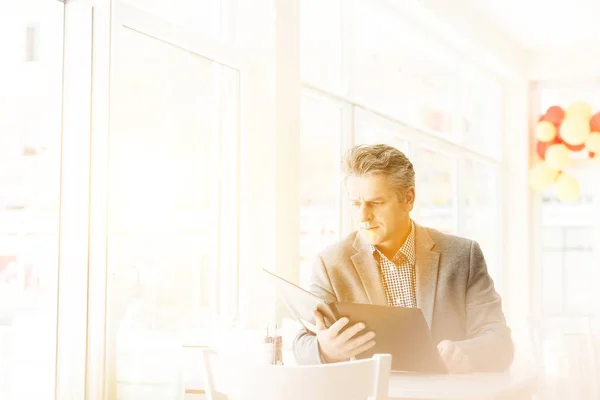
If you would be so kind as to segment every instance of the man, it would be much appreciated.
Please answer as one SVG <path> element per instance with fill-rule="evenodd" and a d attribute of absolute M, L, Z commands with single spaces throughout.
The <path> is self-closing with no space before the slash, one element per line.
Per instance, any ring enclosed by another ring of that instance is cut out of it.
<path fill-rule="evenodd" d="M 415 174 L 412 163 L 402 152 L 390 146 L 379 144 L 353 147 L 346 155 L 344 162 L 345 184 L 360 227 L 341 241 L 325 249 L 319 256 L 313 268 L 310 290 L 324 300 L 333 301 L 409 307 L 419 307 L 423 312 L 442 358 L 450 372 L 499 371 L 506 369 L 512 361 L 513 351 L 511 335 L 501 308 L 501 300 L 488 273 L 481 249 L 475 241 L 445 234 L 433 229 L 420 226 L 409 218 L 415 201 Z M 327 327 L 321 314 L 315 311 L 317 326 L 316 332 L 301 331 L 294 340 L 293 347 L 298 363 L 305 364 L 345 361 L 371 348 L 377 339 L 373 332 L 362 333 L 363 323 L 358 323 L 345 329 L 348 321 L 345 317 Z"/>

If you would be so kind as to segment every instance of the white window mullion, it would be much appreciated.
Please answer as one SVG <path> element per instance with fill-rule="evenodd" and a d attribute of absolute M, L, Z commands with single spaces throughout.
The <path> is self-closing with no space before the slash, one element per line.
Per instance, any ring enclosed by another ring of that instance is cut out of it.
<path fill-rule="evenodd" d="M 65 4 L 63 114 L 60 219 L 58 301 L 57 362 L 55 395 L 57 399 L 78 400 L 85 398 L 86 337 L 89 235 L 90 155 L 91 144 L 90 139 L 92 67 L 92 10 L 91 1 L 80 1 Z"/>
<path fill-rule="evenodd" d="M 351 92 L 352 82 L 352 72 L 354 44 L 353 37 L 355 33 L 353 13 L 354 0 L 346 0 L 341 3 L 341 68 L 341 93 L 348 96 Z"/>
<path fill-rule="evenodd" d="M 90 237 L 88 301 L 86 399 L 104 398 L 107 389 L 105 377 L 106 353 L 107 258 L 108 210 L 107 198 L 108 182 L 108 169 L 110 74 L 110 2 L 97 2 L 93 7 L 93 55 L 91 142 L 91 164 L 90 217 L 89 221 Z"/>
<path fill-rule="evenodd" d="M 299 185 L 299 176 L 300 114 L 301 85 L 300 78 L 300 0 L 275 0 L 276 15 L 275 20 L 275 124 L 275 222 L 275 240 L 274 244 L 275 258 L 274 268 L 276 273 L 295 283 L 299 280 L 299 211 L 300 206 Z M 290 313 L 283 303 L 277 300 L 276 313 L 277 319 Z"/>
<path fill-rule="evenodd" d="M 240 77 L 238 71 L 222 66 L 220 93 L 220 108 L 218 114 L 220 121 L 218 134 L 219 140 L 221 195 L 220 207 L 221 219 L 221 242 L 220 249 L 221 253 L 219 269 L 220 273 L 219 290 L 221 316 L 231 323 L 238 318 L 238 286 L 239 222 L 239 196 L 238 192 L 239 174 L 239 89 Z"/>
<path fill-rule="evenodd" d="M 460 193 L 464 193 L 465 181 L 464 177 L 465 161 L 464 157 L 458 157 L 455 163 L 456 172 L 453 184 L 455 203 L 454 205 L 455 209 L 454 215 L 455 219 L 455 228 L 458 235 L 463 236 L 465 231 L 465 208 L 463 202 L 463 197 Z"/>
<path fill-rule="evenodd" d="M 354 144 L 355 125 L 354 122 L 354 107 L 350 104 L 344 103 L 342 110 L 342 133 L 341 148 L 340 171 L 341 169 L 341 162 L 343 162 L 343 157 L 347 150 L 351 148 Z M 342 174 L 340 173 L 340 190 L 339 194 L 340 226 L 340 240 L 353 230 L 352 219 L 349 204 Z"/>
<path fill-rule="evenodd" d="M 212 87 L 213 105 L 212 122 L 213 132 L 208 133 L 214 138 L 212 142 L 214 167 L 213 183 L 212 187 L 218 188 L 214 195 L 216 198 L 213 204 L 218 211 L 213 215 L 209 224 L 215 227 L 215 232 L 218 238 L 218 246 L 215 250 L 215 267 L 210 269 L 210 279 L 211 283 L 210 288 L 210 304 L 211 310 L 216 316 L 220 313 L 223 303 L 222 299 L 220 295 L 221 289 L 220 284 L 222 280 L 222 276 L 226 276 L 226 271 L 223 271 L 227 256 L 223 249 L 224 244 L 227 240 L 223 231 L 223 210 L 224 192 L 223 188 L 224 180 L 222 175 L 223 171 L 223 161 L 221 129 L 222 95 L 222 85 L 223 73 L 221 65 L 213 62 L 212 69 Z"/>

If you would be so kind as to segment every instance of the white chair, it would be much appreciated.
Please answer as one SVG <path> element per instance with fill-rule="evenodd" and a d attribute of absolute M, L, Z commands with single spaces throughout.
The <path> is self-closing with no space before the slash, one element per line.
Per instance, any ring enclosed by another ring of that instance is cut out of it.
<path fill-rule="evenodd" d="M 370 359 L 331 364 L 306 366 L 241 365 L 234 360 L 218 356 L 213 350 L 203 350 L 203 362 L 205 370 L 206 384 L 205 390 L 207 400 L 372 400 L 387 400 L 391 360 L 391 355 L 375 355 Z"/>
<path fill-rule="evenodd" d="M 596 358 L 594 340 L 591 327 L 593 316 L 584 315 L 578 316 L 544 315 L 531 317 L 532 339 L 536 356 L 537 369 L 541 379 L 538 395 L 539 400 L 567 399 L 596 400 L 600 398 L 598 387 L 598 375 L 600 371 L 597 365 L 598 361 Z"/>

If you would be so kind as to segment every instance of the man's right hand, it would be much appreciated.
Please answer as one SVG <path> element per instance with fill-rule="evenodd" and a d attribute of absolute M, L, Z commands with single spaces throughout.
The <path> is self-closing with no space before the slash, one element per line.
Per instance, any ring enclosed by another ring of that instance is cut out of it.
<path fill-rule="evenodd" d="M 373 347 L 376 343 L 373 339 L 376 335 L 372 331 L 358 336 L 356 335 L 365 328 L 364 323 L 358 323 L 346 329 L 341 333 L 342 329 L 349 323 L 349 319 L 345 317 L 338 320 L 329 327 L 327 327 L 323 316 L 319 311 L 314 311 L 317 329 L 316 334 L 321 355 L 326 363 L 345 361 Z"/>

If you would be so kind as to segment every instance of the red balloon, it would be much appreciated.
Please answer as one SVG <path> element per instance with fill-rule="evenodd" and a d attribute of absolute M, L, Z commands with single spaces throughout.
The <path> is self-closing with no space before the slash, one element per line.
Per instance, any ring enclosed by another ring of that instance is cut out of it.
<path fill-rule="evenodd" d="M 560 125 L 565 116 L 565 112 L 561 107 L 557 106 L 552 106 L 547 110 L 546 114 L 541 117 L 540 120 L 543 120 L 551 122 L 556 125 Z"/>
<path fill-rule="evenodd" d="M 577 152 L 583 150 L 585 147 L 585 143 L 578 145 L 571 145 L 565 142 L 564 141 L 565 146 L 571 151 Z"/>
<path fill-rule="evenodd" d="M 548 148 L 553 145 L 556 144 L 562 143 L 562 142 L 558 136 L 552 140 L 548 142 L 546 142 L 536 141 L 536 151 L 540 158 L 543 160 L 545 159 L 545 154 Z"/>
<path fill-rule="evenodd" d="M 590 122 L 591 131 L 598 132 L 600 132 L 600 112 L 594 114 L 591 119 Z"/>

